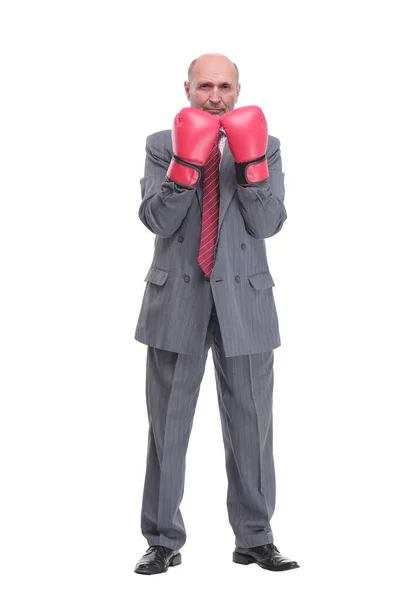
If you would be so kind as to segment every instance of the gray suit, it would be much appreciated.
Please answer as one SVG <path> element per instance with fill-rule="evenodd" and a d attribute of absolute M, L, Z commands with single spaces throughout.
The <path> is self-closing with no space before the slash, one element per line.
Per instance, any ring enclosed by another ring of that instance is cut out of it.
<path fill-rule="evenodd" d="M 269 136 L 267 152 L 269 179 L 260 185 L 243 188 L 236 184 L 234 161 L 227 141 L 225 145 L 220 170 L 220 207 L 219 234 L 216 247 L 215 264 L 208 286 L 197 262 L 201 232 L 202 188 L 195 190 L 177 189 L 174 183 L 165 181 L 165 174 L 172 157 L 171 132 L 166 130 L 147 137 L 145 175 L 141 181 L 142 201 L 139 211 L 139 217 L 146 227 L 156 235 L 153 261 L 145 280 L 147 284 L 134 338 L 147 345 L 179 353 L 202 355 L 211 305 L 209 286 L 215 303 L 220 324 L 226 357 L 263 352 L 279 347 L 280 339 L 277 314 L 272 289 L 274 282 L 268 266 L 264 239 L 276 234 L 282 227 L 287 216 L 284 204 L 284 175 L 282 171 L 279 139 Z"/>
<path fill-rule="evenodd" d="M 148 346 L 146 388 L 149 429 L 147 464 L 142 507 L 142 532 L 149 543 L 180 549 L 187 538 L 179 506 L 183 495 L 185 471 L 185 457 L 201 381 L 204 373 L 208 350 L 212 348 L 225 450 L 228 481 L 227 507 L 237 546 L 248 547 L 273 542 L 270 520 L 275 506 L 275 479 L 272 443 L 273 351 L 281 344 L 273 290 L 274 283 L 268 264 L 264 239 L 279 232 L 287 216 L 284 204 L 284 184 L 279 139 L 269 135 L 267 151 L 269 177 L 267 181 L 248 187 L 237 186 L 233 156 L 226 140 L 220 167 L 220 215 L 214 267 L 210 280 L 205 276 L 197 262 L 201 233 L 202 183 L 194 190 L 188 190 L 166 179 L 165 175 L 172 157 L 171 130 L 153 133 L 147 138 L 145 172 L 141 180 L 142 202 L 139 209 L 139 216 L 144 225 L 156 235 L 153 261 L 145 279 L 147 283 L 134 338 Z"/>

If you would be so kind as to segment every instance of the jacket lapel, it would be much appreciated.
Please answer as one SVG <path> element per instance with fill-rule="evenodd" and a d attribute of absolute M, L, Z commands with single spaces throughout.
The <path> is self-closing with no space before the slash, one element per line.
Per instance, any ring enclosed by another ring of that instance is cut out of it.
<path fill-rule="evenodd" d="M 229 146 L 228 140 L 226 139 L 220 165 L 220 201 L 219 224 L 219 231 L 220 231 L 223 220 L 230 203 L 232 200 L 237 188 L 235 167 L 234 163 L 234 159 Z"/>

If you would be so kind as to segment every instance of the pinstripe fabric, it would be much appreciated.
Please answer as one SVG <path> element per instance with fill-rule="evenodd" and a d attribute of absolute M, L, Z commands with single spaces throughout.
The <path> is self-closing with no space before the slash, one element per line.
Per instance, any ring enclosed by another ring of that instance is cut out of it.
<path fill-rule="evenodd" d="M 215 310 L 209 320 L 202 357 L 180 354 L 153 347 L 147 347 L 146 395 L 149 423 L 148 448 L 141 516 L 141 530 L 149 545 L 157 544 L 180 550 L 186 540 L 186 531 L 179 506 L 183 497 L 185 476 L 185 459 L 201 382 L 203 378 L 208 352 L 211 346 L 215 371 L 218 400 L 225 451 L 226 470 L 228 481 L 227 507 L 229 520 L 235 535 L 235 543 L 243 548 L 274 542 L 270 522 L 274 512 L 276 491 L 273 451 L 273 350 L 257 354 L 226 358 L 220 329 Z"/>
<path fill-rule="evenodd" d="M 214 264 L 214 250 L 218 232 L 219 214 L 219 169 L 221 157 L 221 153 L 218 145 L 223 133 L 220 131 L 214 146 L 204 167 L 203 194 L 202 226 L 198 262 L 208 279 L 211 275 Z"/>
<path fill-rule="evenodd" d="M 260 353 L 279 347 L 281 343 L 278 319 L 273 292 L 274 282 L 267 259 L 265 239 L 274 235 L 280 231 L 287 217 L 284 205 L 284 184 L 279 139 L 272 136 L 268 138 L 267 156 L 269 171 L 269 180 L 246 188 L 237 187 L 234 160 L 226 140 L 220 167 L 220 201 L 218 235 L 215 253 L 215 262 L 210 280 L 206 278 L 197 261 L 201 234 L 203 189 L 201 183 L 196 190 L 187 190 L 166 179 L 166 174 L 172 155 L 171 131 L 167 130 L 150 135 L 146 144 L 145 176 L 141 180 L 142 201 L 139 208 L 139 217 L 143 223 L 155 235 L 153 260 L 145 277 L 146 285 L 135 333 L 136 340 L 149 346 L 184 354 L 199 356 L 203 353 L 212 299 L 216 305 L 226 357 Z"/>

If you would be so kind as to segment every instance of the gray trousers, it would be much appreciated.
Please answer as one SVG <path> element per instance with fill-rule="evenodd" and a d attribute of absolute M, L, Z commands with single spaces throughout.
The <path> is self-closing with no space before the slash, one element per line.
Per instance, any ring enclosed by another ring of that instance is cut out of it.
<path fill-rule="evenodd" d="M 147 457 L 141 516 L 141 530 L 149 545 L 162 545 L 175 550 L 181 549 L 186 540 L 186 531 L 179 506 L 183 497 L 185 474 L 185 459 L 201 382 L 203 377 L 209 348 L 212 348 L 219 407 L 225 451 L 225 462 L 228 481 L 227 506 L 229 521 L 235 535 L 235 543 L 242 547 L 251 547 L 274 542 L 270 523 L 275 507 L 276 490 L 273 451 L 273 373 L 274 351 L 225 358 L 218 320 L 213 306 L 209 322 L 203 357 L 180 354 L 149 346 L 147 352 L 146 393 L 149 427 Z"/>

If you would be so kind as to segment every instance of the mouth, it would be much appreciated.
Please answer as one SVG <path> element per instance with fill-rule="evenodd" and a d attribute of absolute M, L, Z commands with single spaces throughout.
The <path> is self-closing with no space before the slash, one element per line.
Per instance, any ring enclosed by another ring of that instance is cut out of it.
<path fill-rule="evenodd" d="M 225 111 L 222 109 L 207 109 L 205 110 L 211 114 L 217 115 L 222 113 Z"/>

